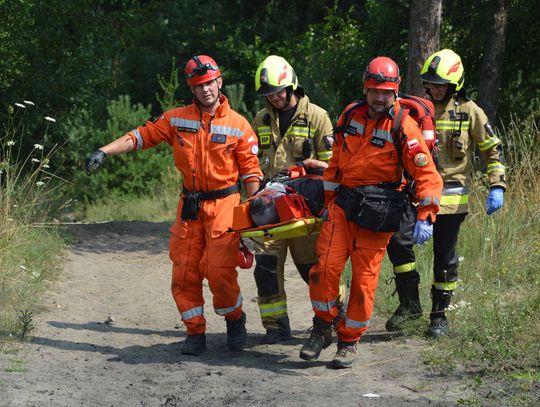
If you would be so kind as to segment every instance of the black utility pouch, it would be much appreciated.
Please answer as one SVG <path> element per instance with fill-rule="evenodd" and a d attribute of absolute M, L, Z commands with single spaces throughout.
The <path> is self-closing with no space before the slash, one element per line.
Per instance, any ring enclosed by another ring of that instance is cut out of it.
<path fill-rule="evenodd" d="M 346 188 L 340 189 L 336 198 L 336 204 L 344 209 L 347 219 L 354 222 L 359 226 L 370 230 L 384 232 L 394 232 L 399 230 L 402 216 L 406 206 L 406 195 L 402 192 L 376 186 L 367 186 L 352 189 Z"/>
<path fill-rule="evenodd" d="M 200 193 L 186 193 L 183 197 L 183 205 L 181 215 L 182 220 L 186 221 L 187 220 L 198 220 L 198 213 L 200 206 Z"/>

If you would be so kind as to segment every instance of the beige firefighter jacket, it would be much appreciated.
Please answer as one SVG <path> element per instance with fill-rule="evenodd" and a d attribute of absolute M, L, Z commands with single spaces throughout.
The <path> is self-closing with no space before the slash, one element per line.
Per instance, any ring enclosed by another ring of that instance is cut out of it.
<path fill-rule="evenodd" d="M 501 142 L 494 133 L 484 112 L 475 102 L 462 98 L 453 97 L 448 101 L 434 102 L 439 153 L 438 167 L 443 179 L 444 185 L 439 214 L 449 214 L 466 213 L 468 209 L 468 191 L 471 185 L 471 179 L 473 168 L 474 148 L 477 147 L 487 166 L 487 171 L 490 187 L 499 186 L 506 189 L 505 176 L 505 168 L 502 163 Z"/>
<path fill-rule="evenodd" d="M 258 154 L 260 166 L 266 179 L 273 178 L 276 174 L 294 164 L 307 158 L 313 158 L 323 161 L 329 161 L 332 155 L 333 136 L 332 138 L 333 127 L 327 112 L 318 106 L 310 102 L 307 96 L 296 94 L 299 99 L 296 111 L 284 136 L 282 138 L 279 131 L 279 114 L 267 100 L 266 107 L 259 111 L 253 120 L 252 127 L 259 139 L 259 149 Z M 304 156 L 304 142 L 307 138 L 313 140 L 311 153 L 308 157 Z"/>

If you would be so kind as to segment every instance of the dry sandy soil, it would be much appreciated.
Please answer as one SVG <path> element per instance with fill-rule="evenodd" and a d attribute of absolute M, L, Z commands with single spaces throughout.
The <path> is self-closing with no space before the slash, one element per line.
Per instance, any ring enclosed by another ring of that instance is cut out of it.
<path fill-rule="evenodd" d="M 0 353 L 0 406 L 337 406 L 448 406 L 457 404 L 457 400 L 471 396 L 470 383 L 438 376 L 426 369 L 419 355 L 421 350 L 431 345 L 427 341 L 390 336 L 384 329 L 384 320 L 375 315 L 370 329 L 359 345 L 359 360 L 351 370 L 333 370 L 328 366 L 335 350 L 335 344 L 323 351 L 319 361 L 305 362 L 298 357 L 301 344 L 311 323 L 311 312 L 307 288 L 289 263 L 286 270 L 288 300 L 294 340 L 277 345 L 259 344 L 263 334 L 255 298 L 256 292 L 252 271 L 239 269 L 239 278 L 243 293 L 249 337 L 247 348 L 242 352 L 233 353 L 227 350 L 224 321 L 212 311 L 209 290 L 205 288 L 209 351 L 199 357 L 180 355 L 180 347 L 186 334 L 169 291 L 170 265 L 167 252 L 168 225 L 161 223 L 131 222 L 113 222 L 101 224 L 69 226 L 75 237 L 67 256 L 62 274 L 46 298 L 47 310 L 35 318 L 34 340 L 14 354 Z M 16 358 L 25 362 L 19 372 L 6 372 L 6 368 Z M 114 321 L 106 323 L 110 315 Z"/>

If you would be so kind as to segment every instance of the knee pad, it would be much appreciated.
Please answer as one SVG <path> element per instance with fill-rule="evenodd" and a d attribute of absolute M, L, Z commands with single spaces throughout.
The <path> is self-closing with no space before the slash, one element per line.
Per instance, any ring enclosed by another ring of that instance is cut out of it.
<path fill-rule="evenodd" d="M 256 266 L 254 270 L 254 276 L 258 291 L 258 295 L 261 297 L 265 297 L 277 294 L 279 292 L 277 270 L 277 256 L 267 255 L 256 255 Z"/>

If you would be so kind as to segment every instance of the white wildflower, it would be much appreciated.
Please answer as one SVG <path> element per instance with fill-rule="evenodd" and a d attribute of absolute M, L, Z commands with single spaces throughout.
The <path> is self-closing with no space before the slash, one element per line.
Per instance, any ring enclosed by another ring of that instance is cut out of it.
<path fill-rule="evenodd" d="M 43 164 L 43 166 L 41 167 L 48 169 L 46 168 L 50 168 L 51 167 L 47 164 Z"/>
<path fill-rule="evenodd" d="M 27 107 L 23 104 L 19 103 L 15 103 L 15 106 L 22 108 L 26 108 Z"/>
<path fill-rule="evenodd" d="M 20 269 L 25 271 L 26 269 L 27 271 L 27 267 L 23 266 L 25 265 L 20 265 Z"/>
<path fill-rule="evenodd" d="M 41 181 L 37 181 L 39 182 L 36 182 L 36 184 L 39 188 L 40 187 L 44 185 L 44 182 Z"/>
<path fill-rule="evenodd" d="M 19 206 L 17 204 L 13 204 L 12 207 L 16 208 Z"/>
<path fill-rule="evenodd" d="M 31 161 L 37 163 L 41 162 L 40 161 L 39 159 L 34 158 L 33 157 Z"/>
<path fill-rule="evenodd" d="M 461 257 L 458 257 L 459 262 L 463 262 L 465 258 L 463 256 L 459 256 Z"/>
<path fill-rule="evenodd" d="M 43 148 L 43 145 L 39 144 L 34 144 L 34 148 L 39 150 L 43 150 L 44 146 Z"/>
<path fill-rule="evenodd" d="M 35 272 L 35 271 L 31 273 L 32 277 L 36 279 L 40 277 L 41 274 L 39 272 Z"/>
<path fill-rule="evenodd" d="M 24 103 L 28 105 L 35 106 L 35 105 L 32 101 L 26 100 L 24 100 Z"/>
<path fill-rule="evenodd" d="M 9 140 L 7 143 L 8 146 L 12 146 L 15 145 L 15 141 L 13 140 Z"/>
<path fill-rule="evenodd" d="M 43 118 L 46 120 L 52 122 L 56 122 L 56 119 L 55 119 L 51 117 L 47 116 Z"/>

